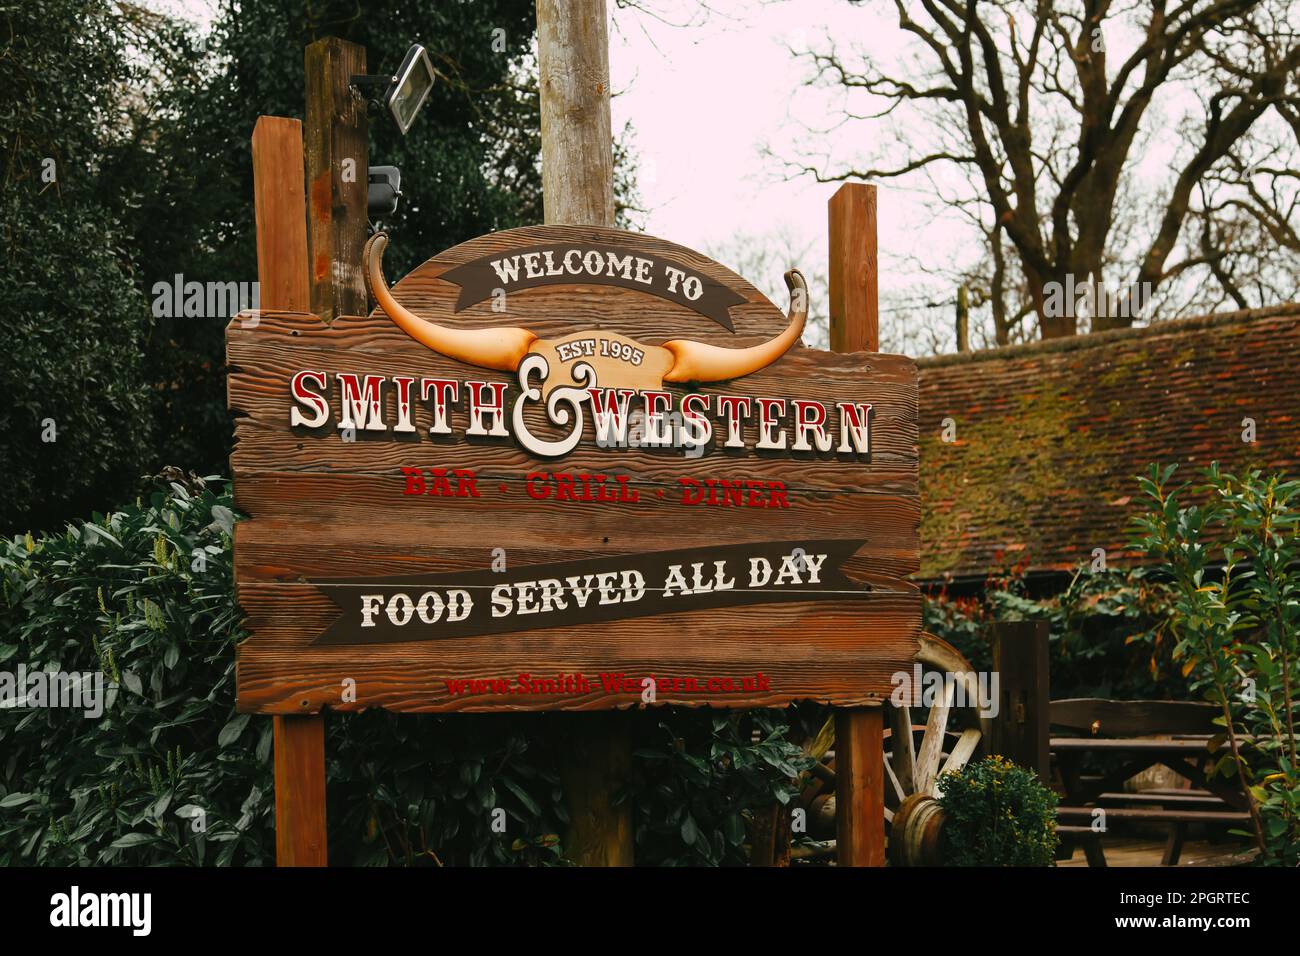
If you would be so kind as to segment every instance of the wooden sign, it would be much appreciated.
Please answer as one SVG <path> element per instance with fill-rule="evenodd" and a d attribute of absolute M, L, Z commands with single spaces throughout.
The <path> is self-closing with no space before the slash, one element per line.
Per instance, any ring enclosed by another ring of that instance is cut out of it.
<path fill-rule="evenodd" d="M 797 272 L 787 276 L 792 302 L 785 314 L 742 278 L 696 252 L 650 237 L 607 228 L 547 226 L 484 235 L 431 258 L 389 290 L 382 274 L 383 234 L 370 240 L 363 263 L 377 307 L 370 316 L 341 316 L 328 326 L 306 313 L 245 312 L 228 327 L 229 401 L 236 418 L 235 495 L 245 519 L 236 528 L 235 573 L 250 636 L 238 649 L 239 709 L 282 714 L 376 707 L 410 711 L 602 709 L 649 703 L 753 707 L 809 699 L 848 706 L 884 700 L 918 649 L 921 598 L 905 577 L 918 568 L 917 387 L 915 364 L 901 355 L 817 352 L 800 344 L 808 295 Z"/>

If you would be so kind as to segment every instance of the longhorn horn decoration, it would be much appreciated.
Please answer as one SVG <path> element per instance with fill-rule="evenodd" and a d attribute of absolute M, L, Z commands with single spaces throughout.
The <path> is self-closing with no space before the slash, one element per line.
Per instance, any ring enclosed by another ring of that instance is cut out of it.
<path fill-rule="evenodd" d="M 388 243 L 388 234 L 379 231 L 367 242 L 364 252 L 364 275 L 368 291 L 393 322 L 414 340 L 443 355 L 472 365 L 509 372 L 515 371 L 538 337 L 525 328 L 505 327 L 481 329 L 453 329 L 427 321 L 404 307 L 392 296 L 382 271 L 382 255 Z"/>
<path fill-rule="evenodd" d="M 699 381 L 708 382 L 740 378 L 767 366 L 779 358 L 800 339 L 807 315 L 808 297 L 806 282 L 798 270 L 786 271 L 784 278 L 791 295 L 789 323 L 784 331 L 770 340 L 748 348 L 731 349 L 687 340 L 671 340 L 662 346 L 674 356 L 674 365 L 664 376 L 664 381 L 675 382 Z"/>

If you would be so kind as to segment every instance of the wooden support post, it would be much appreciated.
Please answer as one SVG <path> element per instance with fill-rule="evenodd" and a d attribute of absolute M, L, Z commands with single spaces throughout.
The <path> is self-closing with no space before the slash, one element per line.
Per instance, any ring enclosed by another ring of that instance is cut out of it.
<path fill-rule="evenodd" d="M 631 748 L 627 713 L 615 711 L 600 713 L 557 714 L 561 782 L 565 792 L 570 816 L 570 823 L 565 842 L 566 855 L 577 864 L 584 866 L 631 866 L 633 862 L 633 835 L 630 802 L 615 807 L 614 801 L 627 783 L 631 768 Z"/>
<path fill-rule="evenodd" d="M 999 712 L 993 720 L 991 751 L 1036 772 L 1043 783 L 1049 782 L 1049 713 L 1050 691 L 1049 662 L 1049 624 L 1045 621 L 1001 622 L 993 625 L 993 668 L 999 680 Z"/>
<path fill-rule="evenodd" d="M 263 116 L 258 119 L 252 138 L 260 306 L 267 310 L 310 311 L 308 273 L 302 125 L 297 119 Z M 324 866 L 327 862 L 325 807 L 324 716 L 314 715 L 273 717 L 277 864 L 287 866 Z"/>
<path fill-rule="evenodd" d="M 838 352 L 879 351 L 876 186 L 846 182 L 829 201 L 829 231 L 830 239 L 829 282 L 830 350 Z"/>
<path fill-rule="evenodd" d="M 606 3 L 600 0 L 574 5 L 554 0 L 536 0 L 538 39 L 544 209 L 547 224 L 614 225 L 613 180 Z M 630 866 L 633 862 L 633 834 L 630 802 L 614 805 L 619 791 L 625 786 L 631 763 L 630 715 L 620 712 L 560 715 L 557 724 L 562 779 L 568 801 L 571 820 L 565 851 L 576 864 L 588 866 Z"/>
<path fill-rule="evenodd" d="M 260 306 L 265 309 L 306 312 L 311 310 L 308 280 L 307 245 L 302 125 L 297 119 L 262 116 L 257 121 L 252 139 L 252 149 Z"/>
<path fill-rule="evenodd" d="M 350 76 L 366 73 L 365 47 L 335 38 L 324 38 L 307 47 L 304 56 L 306 76 L 306 173 L 310 199 L 308 229 L 311 296 L 311 309 L 328 324 L 341 314 L 365 314 L 368 310 L 361 260 L 367 234 L 368 153 L 365 99 L 349 90 Z"/>
<path fill-rule="evenodd" d="M 274 716 L 274 762 L 276 817 L 276 859 L 279 866 L 327 866 L 325 769 L 324 750 L 324 716 L 318 715 Z"/>
<path fill-rule="evenodd" d="M 848 183 L 842 186 L 829 201 L 829 286 L 830 344 L 833 352 L 879 351 L 877 238 L 876 225 L 876 187 L 866 184 Z M 835 725 L 837 832 L 837 860 L 839 866 L 881 866 L 885 865 L 883 735 L 883 708 L 877 707 L 837 708 Z"/>
<path fill-rule="evenodd" d="M 839 866 L 885 866 L 883 738 L 883 707 L 857 708 L 839 708 L 836 712 L 836 745 L 837 862 Z"/>

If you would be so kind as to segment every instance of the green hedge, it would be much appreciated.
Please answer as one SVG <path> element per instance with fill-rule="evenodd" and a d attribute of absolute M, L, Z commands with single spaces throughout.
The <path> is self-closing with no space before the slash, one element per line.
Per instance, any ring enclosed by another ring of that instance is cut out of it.
<path fill-rule="evenodd" d="M 231 581 L 230 546 L 235 512 L 225 483 L 175 480 L 136 504 L 38 540 L 28 536 L 0 542 L 0 670 L 102 671 L 118 686 L 111 704 L 97 720 L 66 709 L 8 709 L 0 714 L 0 864 L 258 865 L 274 860 L 271 720 L 234 711 L 234 645 L 242 634 Z M 367 712 L 330 715 L 327 748 L 331 861 L 339 864 L 456 865 L 562 863 L 566 813 L 547 715 L 409 716 Z M 743 864 L 749 810 L 791 797 L 791 778 L 808 764 L 788 738 L 787 714 L 731 711 L 658 709 L 629 715 L 636 748 L 632 788 L 638 862 L 667 865 Z M 492 828 L 497 808 L 505 811 L 505 833 Z"/>
<path fill-rule="evenodd" d="M 1154 568 L 1091 570 L 1081 566 L 1061 592 L 1038 598 L 1029 596 L 1023 575 L 1014 570 L 990 578 L 979 596 L 953 597 L 941 592 L 927 596 L 924 606 L 925 628 L 955 645 L 979 671 L 992 670 L 991 636 L 993 623 L 1004 621 L 1045 620 L 1049 623 L 1051 687 L 1052 698 L 1099 697 L 1118 699 L 1186 699 L 1191 695 L 1182 666 L 1171 657 L 1177 640 L 1171 633 L 1172 592 Z"/>

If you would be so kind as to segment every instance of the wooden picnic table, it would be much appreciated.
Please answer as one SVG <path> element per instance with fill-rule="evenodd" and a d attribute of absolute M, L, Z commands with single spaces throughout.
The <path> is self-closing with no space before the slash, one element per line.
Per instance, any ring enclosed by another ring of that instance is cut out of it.
<path fill-rule="evenodd" d="M 1176 738 L 1110 738 L 1054 737 L 1050 739 L 1050 749 L 1055 755 L 1065 791 L 1063 804 L 1074 806 L 1093 805 L 1102 794 L 1121 792 L 1126 781 L 1154 765 L 1163 765 L 1190 780 L 1193 786 L 1210 792 L 1236 810 L 1246 810 L 1245 799 L 1233 782 L 1209 775 L 1210 766 L 1220 755 L 1209 748 L 1210 736 L 1190 735 Z M 1085 755 L 1112 755 L 1125 758 L 1119 768 L 1096 777 L 1084 778 L 1079 771 Z"/>
<path fill-rule="evenodd" d="M 1078 824 L 1092 819 L 1100 803 L 1159 803 L 1158 808 L 1114 806 L 1103 807 L 1109 820 L 1169 824 L 1170 830 L 1163 861 L 1167 865 L 1177 865 L 1187 823 L 1243 824 L 1249 820 L 1244 796 L 1232 782 L 1212 775 L 1211 770 L 1221 754 L 1210 749 L 1211 735 L 1184 735 L 1170 738 L 1138 737 L 1125 738 L 1051 737 L 1048 745 L 1055 758 L 1065 792 L 1057 812 L 1064 830 L 1082 839 L 1087 836 Z M 1189 779 L 1200 792 L 1191 798 L 1174 793 L 1124 794 L 1124 782 L 1154 765 L 1162 765 Z M 1117 757 L 1120 761 L 1118 768 L 1093 776 L 1083 776 L 1080 768 L 1088 755 Z M 1092 865 L 1106 865 L 1094 835 L 1093 844 L 1085 844 Z M 1223 809 L 1189 809 L 1186 805 L 1192 802 L 1203 804 L 1211 800 Z"/>

